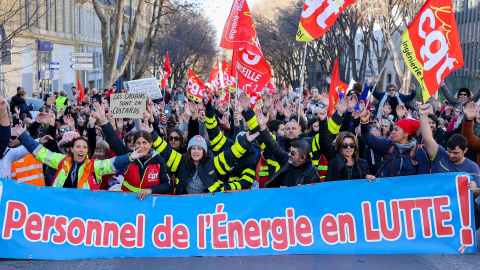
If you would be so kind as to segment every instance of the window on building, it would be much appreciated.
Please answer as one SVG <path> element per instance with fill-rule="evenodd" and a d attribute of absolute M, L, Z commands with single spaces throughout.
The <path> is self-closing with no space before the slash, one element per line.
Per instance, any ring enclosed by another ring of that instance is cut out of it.
<path fill-rule="evenodd" d="M 27 27 L 30 26 L 30 2 L 29 0 L 25 0 L 25 17 L 26 21 L 25 22 Z"/>
<path fill-rule="evenodd" d="M 51 30 L 51 19 L 52 13 L 51 15 L 52 6 L 52 2 L 51 0 L 47 0 L 46 3 L 46 21 L 45 19 L 46 25 L 46 30 L 49 31 Z"/>
<path fill-rule="evenodd" d="M 57 22 L 58 17 L 57 0 L 54 0 L 54 31 L 57 32 L 58 30 L 57 26 L 58 20 Z"/>
<path fill-rule="evenodd" d="M 65 19 L 66 15 L 66 0 L 62 0 L 62 26 L 63 24 L 62 29 L 63 33 L 67 32 L 66 31 L 66 23 Z"/>
<path fill-rule="evenodd" d="M 36 16 L 35 21 L 36 19 L 36 23 L 35 24 L 37 28 L 40 28 L 40 21 L 39 12 L 35 12 Z M 40 7 L 40 5 L 39 0 L 36 0 L 35 5 L 36 3 L 35 7 L 35 11 L 36 10 L 38 11 Z"/>
<path fill-rule="evenodd" d="M 70 1 L 70 34 L 74 35 L 73 34 L 73 31 L 74 27 L 73 29 L 74 19 L 73 21 L 74 17 L 74 13 L 73 11 L 74 7 L 73 5 L 73 1 Z"/>
<path fill-rule="evenodd" d="M 391 83 L 392 81 L 392 74 L 387 74 L 387 83 Z"/>
<path fill-rule="evenodd" d="M 82 9 L 80 5 L 78 5 L 77 8 L 77 32 L 78 36 L 81 36 L 82 34 Z"/>

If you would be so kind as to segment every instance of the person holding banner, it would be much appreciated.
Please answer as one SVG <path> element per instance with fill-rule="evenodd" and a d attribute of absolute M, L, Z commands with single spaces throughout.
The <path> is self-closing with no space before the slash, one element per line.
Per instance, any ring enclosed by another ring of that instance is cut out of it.
<path fill-rule="evenodd" d="M 217 157 L 211 157 L 208 152 L 207 143 L 205 139 L 199 135 L 194 136 L 189 142 L 187 148 L 187 152 L 182 155 L 170 147 L 166 141 L 153 132 L 154 141 L 153 145 L 156 150 L 160 152 L 162 156 L 167 162 L 172 172 L 176 177 L 176 186 L 174 192 L 175 195 L 188 194 L 196 194 L 208 192 L 218 192 L 226 190 L 224 184 L 228 179 L 226 179 L 231 169 L 236 165 L 237 161 L 245 154 L 251 143 L 258 135 L 258 133 L 241 135 L 236 143 L 222 152 Z M 147 127 L 146 125 L 142 125 L 142 129 L 152 131 L 153 129 Z"/>
<path fill-rule="evenodd" d="M 100 161 L 88 159 L 89 152 L 88 141 L 85 137 L 75 137 L 71 142 L 71 154 L 65 155 L 51 152 L 37 142 L 25 132 L 25 128 L 18 124 L 14 130 L 19 134 L 18 138 L 28 151 L 33 154 L 35 158 L 54 169 L 58 170 L 51 187 L 76 188 L 98 190 L 99 188 L 94 178 L 101 178 L 102 175 L 108 174 L 112 174 L 127 166 L 136 159 L 143 157 L 147 154 L 140 149 L 132 153 Z"/>
<path fill-rule="evenodd" d="M 418 108 L 420 116 L 420 130 L 423 136 L 423 139 L 426 150 L 431 161 L 431 173 L 464 172 L 469 173 L 472 177 L 473 181 L 468 182 L 468 187 L 473 193 L 476 229 L 480 229 L 480 212 L 479 207 L 475 200 L 480 194 L 480 190 L 476 187 L 480 186 L 480 170 L 477 164 L 465 157 L 467 150 L 468 143 L 466 138 L 459 134 L 455 134 L 448 139 L 447 144 L 447 149 L 445 149 L 435 141 L 430 127 L 428 121 L 428 115 L 432 113 L 432 106 L 429 104 L 424 104 Z M 467 104 L 465 111 L 465 118 L 464 122 L 472 122 L 478 112 L 478 109 L 474 101 Z"/>
<path fill-rule="evenodd" d="M 252 145 L 247 149 L 247 151 L 238 161 L 234 168 L 230 171 L 230 175 L 228 178 L 228 183 L 224 183 L 225 190 L 233 190 L 248 189 L 252 186 L 255 176 L 256 167 L 261 155 L 261 151 L 259 147 Z M 215 117 L 215 111 L 213 107 L 213 98 L 206 105 L 206 124 L 208 135 L 212 147 L 213 153 L 218 155 L 226 149 L 231 147 L 235 142 L 224 135 L 220 130 L 217 124 L 217 121 Z M 236 137 L 243 136 L 241 135 L 246 132 L 240 132 Z"/>
<path fill-rule="evenodd" d="M 320 177 L 317 171 L 317 168 L 313 166 L 310 156 L 311 148 L 310 143 L 305 140 L 297 140 L 292 143 L 288 152 L 283 150 L 267 128 L 268 119 L 262 114 L 264 113 L 260 109 L 256 111 L 256 120 L 259 126 L 261 139 L 265 145 L 265 149 L 271 152 L 273 157 L 277 160 L 280 167 L 274 174 L 269 175 L 269 179 L 264 185 L 265 188 L 280 187 L 284 186 L 289 187 L 320 182 Z"/>
<path fill-rule="evenodd" d="M 367 162 L 363 159 L 359 158 L 360 154 L 359 147 L 359 143 L 357 138 L 353 133 L 345 131 L 338 133 L 335 143 L 336 151 L 331 142 L 328 130 L 327 121 L 327 109 L 322 109 L 319 113 L 320 122 L 319 123 L 319 134 L 318 132 L 320 147 L 329 163 L 325 181 L 353 180 L 354 179 L 367 179 L 371 182 L 375 177 L 372 175 L 368 175 L 369 170 Z"/>
<path fill-rule="evenodd" d="M 132 151 L 125 145 L 122 142 L 116 133 L 111 123 L 106 118 L 104 106 L 95 103 L 96 115 L 100 122 L 102 130 L 105 134 L 105 138 L 116 155 L 127 155 L 136 150 L 146 154 L 144 156 L 132 162 L 126 169 L 123 182 L 120 190 L 139 193 L 137 198 L 141 200 L 145 199 L 147 195 L 154 194 L 167 194 L 172 189 L 173 185 L 170 176 L 170 171 L 164 159 L 152 147 L 153 139 L 149 132 L 143 131 L 136 131 L 133 136 L 133 143 L 135 147 Z"/>
<path fill-rule="evenodd" d="M 419 120 L 407 119 L 403 119 L 395 123 L 392 133 L 391 139 L 386 138 L 376 137 L 371 133 L 369 123 L 370 115 L 370 111 L 366 110 L 361 115 L 361 136 L 365 143 L 369 147 L 375 152 L 386 157 L 380 169 L 377 173 L 376 177 L 384 177 L 403 176 L 423 174 L 430 174 L 430 168 L 428 158 L 425 151 L 417 143 L 414 136 L 420 125 Z"/>

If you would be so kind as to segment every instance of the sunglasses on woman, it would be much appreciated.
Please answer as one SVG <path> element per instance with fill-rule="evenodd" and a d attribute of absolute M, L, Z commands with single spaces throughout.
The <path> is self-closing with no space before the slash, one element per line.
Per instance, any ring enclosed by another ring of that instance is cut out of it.
<path fill-rule="evenodd" d="M 345 149 L 347 149 L 349 147 L 353 149 L 357 146 L 356 145 L 355 143 L 349 143 L 351 144 L 344 143 L 343 145 L 342 143 L 342 148 Z"/>
<path fill-rule="evenodd" d="M 67 132 L 72 130 L 69 128 L 62 128 L 58 130 L 60 131 L 58 132 Z"/>
<path fill-rule="evenodd" d="M 168 140 L 169 138 L 169 141 L 180 141 L 180 137 L 174 136 L 169 136 Z"/>

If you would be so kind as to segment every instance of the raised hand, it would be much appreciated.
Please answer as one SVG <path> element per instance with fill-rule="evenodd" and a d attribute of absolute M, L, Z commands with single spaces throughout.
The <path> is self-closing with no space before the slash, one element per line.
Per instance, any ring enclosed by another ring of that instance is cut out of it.
<path fill-rule="evenodd" d="M 359 112 L 358 110 L 354 112 L 353 117 L 354 119 L 358 119 L 360 116 L 360 110 Z"/>
<path fill-rule="evenodd" d="M 131 153 L 130 156 L 129 156 L 131 160 L 133 160 L 141 158 L 147 155 L 149 153 L 145 152 L 142 152 L 142 149 L 137 149 L 136 151 Z"/>
<path fill-rule="evenodd" d="M 39 139 L 39 143 L 43 145 L 49 141 L 47 140 L 54 140 L 50 135 L 47 135 L 43 136 L 43 137 Z"/>
<path fill-rule="evenodd" d="M 69 115 L 64 116 L 64 122 L 69 126 L 72 131 L 76 130 L 75 129 L 75 121 L 72 117 L 72 116 L 68 114 Z"/>
<path fill-rule="evenodd" d="M 25 132 L 26 128 L 19 124 L 18 124 L 14 127 L 14 131 L 17 135 L 18 136 L 24 133 L 22 132 Z"/>
<path fill-rule="evenodd" d="M 382 111 L 382 115 L 387 115 L 391 114 L 392 110 L 390 104 L 387 102 L 386 101 L 384 105 L 381 109 Z"/>
<path fill-rule="evenodd" d="M 144 131 L 146 131 L 150 133 L 153 132 L 153 127 L 150 125 L 143 123 L 140 125 L 140 129 Z"/>
<path fill-rule="evenodd" d="M 410 90 L 415 91 L 416 89 L 416 87 L 412 82 L 409 87 Z"/>
<path fill-rule="evenodd" d="M 472 121 L 477 115 L 479 111 L 478 106 L 477 108 L 476 103 L 472 101 L 472 102 L 467 103 L 463 111 L 464 111 L 465 116 L 467 120 Z"/>
<path fill-rule="evenodd" d="M 348 103 L 346 99 L 347 98 L 342 98 L 344 99 L 340 99 L 336 106 L 336 110 L 339 115 L 343 117 L 344 112 L 346 111 L 348 107 Z"/>
<path fill-rule="evenodd" d="M 263 99 L 264 103 L 264 107 L 267 108 L 271 108 L 273 103 L 272 97 L 268 94 L 266 94 Z"/>
<path fill-rule="evenodd" d="M 327 118 L 328 114 L 327 110 L 322 108 L 323 109 L 320 109 L 318 116 L 319 119 L 321 120 L 325 120 Z"/>
<path fill-rule="evenodd" d="M 0 98 L 0 110 L 7 110 L 8 105 L 7 102 L 4 98 Z"/>
<path fill-rule="evenodd" d="M 96 113 L 92 111 L 90 114 L 90 115 L 88 123 L 88 127 L 90 128 L 94 128 L 97 118 L 97 117 Z"/>
<path fill-rule="evenodd" d="M 405 115 L 407 110 L 405 106 L 403 105 L 397 105 L 396 110 L 397 117 L 399 120 L 404 118 Z"/>
<path fill-rule="evenodd" d="M 14 110 L 15 110 L 17 117 L 18 119 L 20 116 L 20 108 L 19 110 L 18 106 L 15 106 Z"/>
<path fill-rule="evenodd" d="M 283 112 L 285 119 L 288 119 L 289 120 L 291 116 L 294 109 L 293 109 L 292 105 L 288 105 L 284 110 L 284 114 Z"/>
<path fill-rule="evenodd" d="M 433 109 L 431 105 L 429 104 L 424 104 L 420 106 L 419 105 L 418 110 L 420 115 L 423 116 L 428 116 L 428 114 L 432 113 Z"/>
<path fill-rule="evenodd" d="M 259 109 L 255 112 L 256 116 L 257 122 L 259 125 L 261 130 L 265 130 L 267 128 L 267 124 L 268 120 L 264 115 L 261 109 Z"/>
<path fill-rule="evenodd" d="M 96 112 L 95 112 L 97 117 L 100 121 L 104 121 L 106 117 L 105 112 L 105 108 L 104 106 L 99 104 L 100 103 L 94 103 L 93 105 Z"/>
<path fill-rule="evenodd" d="M 361 116 L 361 123 L 368 123 L 370 119 L 370 112 L 369 110 L 365 110 L 365 111 L 361 113 L 360 118 Z"/>
<path fill-rule="evenodd" d="M 351 112 L 353 111 L 358 102 L 358 97 L 355 95 L 353 95 L 348 98 L 348 111 Z"/>
<path fill-rule="evenodd" d="M 240 104 L 243 108 L 244 111 L 248 111 L 247 110 L 252 107 L 250 107 L 250 97 L 244 92 L 243 92 L 239 95 L 238 100 Z"/>
<path fill-rule="evenodd" d="M 253 134 L 252 135 L 249 131 L 246 135 L 248 141 L 250 142 L 254 141 L 256 137 L 259 137 L 257 136 L 261 133 L 259 132 L 257 132 Z"/>

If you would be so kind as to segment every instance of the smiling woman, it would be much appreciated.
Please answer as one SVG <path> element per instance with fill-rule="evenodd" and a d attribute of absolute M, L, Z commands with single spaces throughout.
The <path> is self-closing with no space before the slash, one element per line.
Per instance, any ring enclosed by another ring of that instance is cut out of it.
<path fill-rule="evenodd" d="M 52 152 L 47 149 L 34 140 L 27 134 L 22 126 L 18 125 L 15 128 L 15 133 L 20 134 L 18 138 L 28 151 L 34 155 L 36 159 L 42 162 L 52 168 L 58 170 L 51 187 L 76 188 L 98 190 L 99 188 L 95 180 L 100 178 L 104 175 L 114 173 L 121 169 L 126 167 L 134 160 L 146 155 L 139 150 L 133 153 L 115 157 L 111 159 L 101 160 L 90 160 L 88 157 L 89 152 L 88 141 L 85 137 L 77 136 L 70 143 L 71 153 L 67 155 Z"/>

